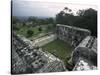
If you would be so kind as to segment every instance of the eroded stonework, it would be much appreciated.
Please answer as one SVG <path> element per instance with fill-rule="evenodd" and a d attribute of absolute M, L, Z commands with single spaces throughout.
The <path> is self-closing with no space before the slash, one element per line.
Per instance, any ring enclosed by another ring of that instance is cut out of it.
<path fill-rule="evenodd" d="M 91 33 L 88 29 L 84 29 L 75 27 L 73 26 L 63 25 L 57 24 L 57 29 L 56 27 L 57 31 L 57 36 L 58 38 L 67 42 L 73 46 L 76 47 L 85 37 L 90 35 Z"/>
<path fill-rule="evenodd" d="M 68 70 L 65 68 L 65 67 L 64 63 L 59 59 L 53 55 L 47 52 L 46 53 L 41 50 L 43 49 L 37 48 L 31 45 L 31 41 L 28 40 L 18 35 L 14 34 L 13 33 L 13 37 L 12 40 L 13 38 L 12 44 L 13 48 L 12 49 L 12 73 L 16 74 L 17 73 L 35 73 L 50 72 L 60 72 Z"/>
<path fill-rule="evenodd" d="M 18 35 L 15 33 L 12 34 L 12 64 L 11 70 L 13 74 L 30 73 L 36 73 L 53 72 L 57 72 L 68 71 L 68 70 L 65 66 L 65 65 L 62 60 L 61 60 L 55 56 L 48 52 L 43 52 L 42 48 L 38 46 L 41 46 L 50 42 L 54 40 L 55 39 L 59 39 L 69 43 L 70 45 L 74 47 L 73 52 L 72 52 L 70 61 L 71 61 L 73 65 L 74 65 L 72 70 L 90 70 L 97 69 L 97 41 L 96 37 L 91 36 L 91 32 L 89 30 L 75 27 L 66 25 L 62 25 L 58 24 L 57 23 L 56 30 L 55 34 L 49 35 L 51 36 L 46 36 L 35 40 L 34 42 L 29 40 L 22 36 Z M 42 43 L 43 41 L 43 45 Z"/>
<path fill-rule="evenodd" d="M 87 68 L 93 70 L 93 69 L 97 69 L 96 65 L 97 67 L 97 41 L 96 37 L 92 36 L 91 37 L 91 33 L 88 29 L 84 29 L 71 26 L 63 25 L 58 24 L 57 27 L 57 36 L 58 38 L 67 42 L 73 46 L 74 46 L 74 49 L 71 56 L 72 56 L 70 60 L 71 62 L 72 60 L 72 62 L 75 67 L 74 66 L 73 70 L 87 70 Z M 84 66 L 79 65 L 80 63 Z M 84 63 L 86 64 L 87 62 L 87 65 L 84 65 Z M 91 68 L 92 66 L 96 68 Z"/>

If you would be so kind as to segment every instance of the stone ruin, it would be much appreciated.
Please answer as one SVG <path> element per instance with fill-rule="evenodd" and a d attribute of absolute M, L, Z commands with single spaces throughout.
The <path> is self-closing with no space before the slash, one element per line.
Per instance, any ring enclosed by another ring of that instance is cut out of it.
<path fill-rule="evenodd" d="M 56 31 L 57 29 L 57 37 L 60 39 L 65 41 L 74 47 L 76 47 L 85 37 L 90 35 L 91 33 L 89 30 L 75 27 L 73 26 L 63 25 L 57 24 Z"/>
<path fill-rule="evenodd" d="M 97 69 L 97 39 L 95 37 L 91 36 L 87 36 L 74 50 L 72 56 L 72 60 L 74 64 L 75 65 L 76 65 L 73 70 L 91 70 L 89 69 L 93 70 Z"/>
<path fill-rule="evenodd" d="M 57 38 L 58 38 L 67 42 L 74 47 L 74 49 L 72 53 L 70 61 L 72 61 L 72 62 L 74 66 L 73 70 L 87 70 L 92 69 L 90 70 L 97 69 L 97 41 L 96 37 L 92 36 L 91 37 L 91 33 L 88 29 L 84 29 L 71 26 L 63 25 L 58 24 L 57 27 Z M 81 66 L 80 64 L 81 62 Z"/>
<path fill-rule="evenodd" d="M 18 74 L 33 73 L 52 72 L 59 72 L 66 71 L 66 69 L 64 63 L 59 59 L 53 55 L 47 52 L 43 52 L 42 49 L 37 48 L 32 46 L 31 43 L 31 41 L 24 38 L 20 36 L 15 34 L 16 33 L 13 33 L 12 44 L 12 52 L 11 56 L 12 54 L 12 57 L 11 70 L 12 68 L 11 73 L 14 74 Z"/>
<path fill-rule="evenodd" d="M 12 36 L 12 51 L 11 55 L 12 55 L 11 69 L 11 73 L 14 74 L 36 73 L 53 72 L 57 72 L 68 71 L 65 66 L 63 62 L 62 60 L 61 62 L 61 60 L 50 53 L 48 52 L 43 52 L 41 48 L 39 48 L 36 46 L 34 45 L 33 47 L 33 42 L 27 39 L 26 38 L 16 34 L 17 33 L 13 33 Z M 72 53 L 70 61 L 72 61 L 73 66 L 74 65 L 72 70 L 74 71 L 79 70 L 90 70 L 97 69 L 97 41 L 96 37 L 91 36 L 91 32 L 87 29 L 78 28 L 73 26 L 63 25 L 57 24 L 56 29 L 56 38 L 57 38 L 64 41 L 68 43 L 74 47 L 74 49 Z"/>

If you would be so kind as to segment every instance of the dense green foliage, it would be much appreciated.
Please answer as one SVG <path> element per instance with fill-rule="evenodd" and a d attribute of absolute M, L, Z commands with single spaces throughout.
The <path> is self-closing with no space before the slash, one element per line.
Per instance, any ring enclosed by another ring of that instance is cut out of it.
<path fill-rule="evenodd" d="M 72 10 L 66 7 L 63 9 L 63 10 L 56 15 L 56 20 L 52 18 L 42 18 L 34 17 L 30 17 L 25 21 L 21 22 L 17 17 L 13 16 L 12 18 L 12 22 L 13 26 L 12 25 L 13 30 L 15 30 L 19 32 L 20 30 L 23 30 L 25 27 L 26 29 L 33 28 L 33 29 L 38 26 L 39 26 L 38 30 L 39 32 L 43 32 L 44 30 L 44 29 L 47 31 L 52 30 L 54 26 L 55 29 L 55 25 L 58 24 L 64 24 L 72 26 L 76 26 L 77 27 L 89 29 L 92 33 L 93 36 L 97 36 L 97 11 L 91 8 L 83 10 L 81 10 L 77 11 L 76 15 L 73 14 Z M 23 34 L 27 32 L 20 32 L 21 33 Z M 51 24 L 53 25 L 48 25 Z M 35 34 L 35 29 L 34 32 Z M 45 26 L 43 26 L 44 24 Z M 46 29 L 45 28 L 46 27 Z"/>
<path fill-rule="evenodd" d="M 47 24 L 43 25 L 43 24 L 38 25 L 34 25 L 33 22 L 31 25 L 31 22 L 25 22 L 27 23 L 23 22 L 17 22 L 14 24 L 12 24 L 12 30 L 18 34 L 23 35 L 25 37 L 29 38 L 31 40 L 35 38 L 37 38 L 46 34 L 49 32 L 53 32 L 55 29 L 54 24 Z"/>
<path fill-rule="evenodd" d="M 32 23 L 36 25 L 47 24 L 53 24 L 54 23 L 54 19 L 52 18 L 45 18 L 43 19 L 35 17 L 28 17 L 30 18 L 26 21 L 30 22 L 34 22 Z"/>
<path fill-rule="evenodd" d="M 69 25 L 78 27 L 83 28 L 89 29 L 92 33 L 93 36 L 97 36 L 97 11 L 91 8 L 85 10 L 81 10 L 77 11 L 77 15 L 76 16 L 74 15 L 73 14 L 71 10 L 72 9 L 70 9 L 66 7 L 65 7 L 63 11 L 62 11 L 56 15 L 56 23 Z"/>
<path fill-rule="evenodd" d="M 74 25 L 79 27 L 84 28 L 91 30 L 93 36 L 97 36 L 97 11 L 94 10 L 90 8 L 91 9 L 89 9 L 82 11 L 80 11 L 84 14 L 80 14 L 79 18 L 74 24 Z"/>
<path fill-rule="evenodd" d="M 32 36 L 34 32 L 31 30 L 27 30 L 27 37 L 31 37 Z"/>
<path fill-rule="evenodd" d="M 41 32 L 42 30 L 42 26 L 41 28 L 40 26 L 38 30 Z"/>
<path fill-rule="evenodd" d="M 53 32 L 55 30 L 54 27 L 55 29 L 54 19 L 52 18 L 41 18 L 43 19 L 35 17 L 30 17 L 26 20 L 22 20 L 24 19 L 23 17 L 21 21 L 21 19 L 18 18 L 20 17 L 17 17 L 13 16 L 12 19 L 12 30 L 18 34 L 22 35 L 30 39 L 37 37 L 44 35 L 49 32 Z"/>

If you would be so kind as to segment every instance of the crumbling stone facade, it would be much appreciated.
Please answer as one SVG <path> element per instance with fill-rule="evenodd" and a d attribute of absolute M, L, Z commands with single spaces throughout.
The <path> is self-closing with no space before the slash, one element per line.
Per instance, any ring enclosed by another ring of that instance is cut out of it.
<path fill-rule="evenodd" d="M 88 66 L 88 69 L 96 69 L 97 63 L 97 46 L 96 42 L 97 44 L 97 39 L 95 37 L 91 36 L 87 36 L 74 50 L 72 56 L 72 60 L 74 64 L 74 65 L 79 64 L 81 60 L 85 61 L 85 63 L 88 64 L 87 67 L 86 66 L 86 65 L 85 66 L 82 62 L 83 66 L 80 67 L 82 68 L 84 69 L 83 70 L 87 70 L 87 68 Z M 81 66 L 75 66 L 76 67 L 72 70 L 77 70 L 77 68 Z M 78 70 L 82 70 L 81 69 L 78 69 Z M 86 67 L 84 68 L 83 68 L 84 66 Z M 81 59 L 80 60 L 80 58 L 81 58 Z"/>
<path fill-rule="evenodd" d="M 66 69 L 64 63 L 59 59 L 51 54 L 47 52 L 48 53 L 43 52 L 42 49 L 38 48 L 35 47 L 31 45 L 31 41 L 29 41 L 26 39 L 18 35 L 14 34 L 13 35 L 12 47 L 13 45 L 12 52 L 12 65 L 11 63 L 12 67 L 12 73 L 15 74 L 30 73 L 35 73 L 50 72 L 59 72 L 66 71 Z"/>
<path fill-rule="evenodd" d="M 12 41 L 12 68 L 11 66 L 12 72 L 13 74 L 30 73 L 36 73 L 53 72 L 58 72 L 67 71 L 64 64 L 61 60 L 50 53 L 48 52 L 43 52 L 42 49 L 35 45 L 36 44 L 40 46 L 48 43 L 49 42 L 55 39 L 59 39 L 64 41 L 68 43 L 74 47 L 71 57 L 70 61 L 71 60 L 74 66 L 73 65 L 73 70 L 83 70 L 96 69 L 97 67 L 97 41 L 96 37 L 91 36 L 91 32 L 89 30 L 75 27 L 66 25 L 63 25 L 57 24 L 56 29 L 56 33 L 51 36 L 52 37 L 47 36 L 46 40 L 43 36 L 42 41 L 41 38 L 36 40 L 38 40 L 39 41 L 35 43 L 29 40 L 24 37 L 21 36 L 14 33 L 13 32 Z M 43 40 L 44 42 L 42 45 Z M 39 44 L 40 42 L 40 45 Z"/>
<path fill-rule="evenodd" d="M 57 24 L 57 38 L 65 41 L 72 45 L 74 48 L 73 52 L 72 53 L 70 61 L 72 61 L 72 62 L 74 66 L 73 70 L 87 70 L 87 68 L 93 70 L 91 69 L 96 69 L 97 67 L 97 41 L 96 37 L 92 36 L 91 37 L 91 33 L 88 29 L 84 29 L 71 26 L 65 25 Z M 86 66 L 83 62 L 86 62 L 84 63 L 88 64 L 86 68 Z M 81 63 L 82 65 L 79 64 Z M 81 62 L 82 61 L 82 64 Z M 96 68 L 93 68 L 94 67 Z"/>
<path fill-rule="evenodd" d="M 76 47 L 85 37 L 90 35 L 91 33 L 89 30 L 85 29 L 79 28 L 72 26 L 65 25 L 57 24 L 56 31 L 57 29 L 57 36 L 58 38 L 67 42 L 73 46 L 74 47 Z"/>

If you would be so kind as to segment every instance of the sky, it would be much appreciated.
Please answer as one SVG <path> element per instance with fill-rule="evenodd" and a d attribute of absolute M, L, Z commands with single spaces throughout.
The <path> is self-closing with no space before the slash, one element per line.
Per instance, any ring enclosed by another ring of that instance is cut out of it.
<path fill-rule="evenodd" d="M 15 16 L 34 16 L 49 17 L 55 17 L 57 13 L 59 13 L 62 9 L 63 11 L 64 7 L 67 7 L 71 9 L 74 14 L 80 9 L 82 10 L 83 9 L 93 8 L 93 9 L 97 10 L 97 6 L 93 5 L 89 5 L 79 4 L 72 4 L 64 3 L 46 2 L 32 1 L 21 1 L 13 0 L 12 7 L 12 15 Z"/>

